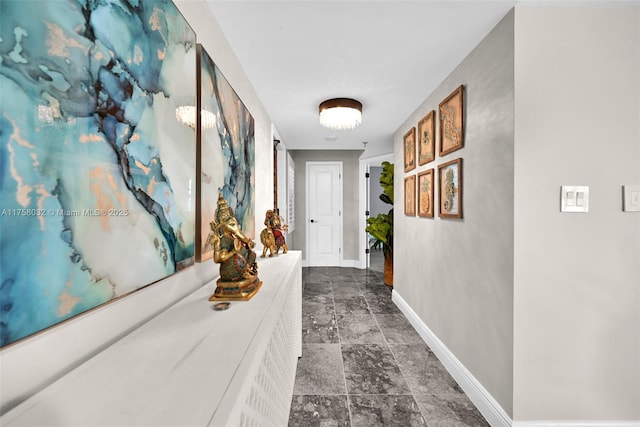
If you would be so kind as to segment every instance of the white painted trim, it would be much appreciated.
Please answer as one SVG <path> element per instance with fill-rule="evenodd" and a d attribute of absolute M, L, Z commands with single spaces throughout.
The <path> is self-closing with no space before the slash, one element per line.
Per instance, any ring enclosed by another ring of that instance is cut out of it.
<path fill-rule="evenodd" d="M 340 267 L 344 267 L 357 268 L 362 269 L 362 267 L 360 267 L 360 260 L 355 260 L 347 259 L 349 260 L 342 259 Z"/>
<path fill-rule="evenodd" d="M 563 421 L 513 421 L 513 427 L 640 427 L 640 420 L 630 421 Z"/>
<path fill-rule="evenodd" d="M 392 300 L 405 316 L 437 357 L 475 405 L 492 427 L 512 427 L 512 420 L 502 407 L 484 387 L 440 340 L 419 317 L 394 288 L 392 295 Z"/>
<path fill-rule="evenodd" d="M 390 153 L 368 158 L 361 158 L 359 161 L 359 205 L 360 212 L 359 217 L 359 238 L 358 252 L 359 265 L 355 268 L 367 269 L 367 258 L 365 252 L 367 245 L 367 239 L 365 230 L 366 224 L 366 218 L 364 214 L 367 208 L 366 203 L 366 193 L 368 189 L 366 183 L 366 179 L 364 175 L 370 168 L 371 165 L 379 166 L 384 161 L 394 162 L 394 152 Z"/>
<path fill-rule="evenodd" d="M 349 267 L 354 268 L 363 269 L 360 265 L 360 261 L 358 260 L 346 260 L 342 259 L 340 265 L 340 267 Z M 302 260 L 302 267 L 310 267 L 309 262 L 306 260 Z"/>
<path fill-rule="evenodd" d="M 358 238 L 359 243 L 358 246 L 358 268 L 362 269 L 367 268 L 368 257 L 365 251 L 367 247 L 367 240 L 365 231 L 366 225 L 366 217 L 364 214 L 368 208 L 367 203 L 367 189 L 368 191 L 367 180 L 364 175 L 369 171 L 369 164 L 361 160 L 359 163 L 359 195 L 360 193 L 359 202 L 358 229 L 359 229 Z"/>

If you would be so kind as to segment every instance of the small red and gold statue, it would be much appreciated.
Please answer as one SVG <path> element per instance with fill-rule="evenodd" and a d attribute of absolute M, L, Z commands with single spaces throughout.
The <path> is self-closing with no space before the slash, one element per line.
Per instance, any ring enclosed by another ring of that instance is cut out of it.
<path fill-rule="evenodd" d="M 283 230 L 287 231 L 287 225 L 282 225 L 282 221 L 276 210 L 267 210 L 264 223 L 266 227 L 260 234 L 260 240 L 264 247 L 261 257 L 265 257 L 268 250 L 269 252 L 269 257 L 279 254 L 280 249 L 283 249 L 283 254 L 287 253 L 288 249 L 284 238 Z"/>

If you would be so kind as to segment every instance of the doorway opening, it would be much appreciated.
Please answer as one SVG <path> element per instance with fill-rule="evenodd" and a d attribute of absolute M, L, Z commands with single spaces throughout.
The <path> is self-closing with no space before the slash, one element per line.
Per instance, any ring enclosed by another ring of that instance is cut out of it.
<path fill-rule="evenodd" d="M 375 177 L 373 176 L 377 171 L 376 167 L 381 171 L 383 161 L 393 162 L 394 158 L 393 153 L 383 155 L 360 160 L 360 204 L 362 215 L 360 216 L 359 223 L 360 232 L 359 237 L 360 243 L 359 247 L 360 253 L 360 268 L 370 268 L 379 271 L 383 270 L 384 259 L 381 248 L 377 253 L 371 249 L 371 238 L 365 230 L 367 218 L 377 215 L 379 209 L 384 209 L 385 213 L 391 208 L 388 204 L 381 208 L 378 204 L 384 204 L 379 199 L 379 195 L 382 194 L 382 189 L 379 184 L 379 171 Z"/>

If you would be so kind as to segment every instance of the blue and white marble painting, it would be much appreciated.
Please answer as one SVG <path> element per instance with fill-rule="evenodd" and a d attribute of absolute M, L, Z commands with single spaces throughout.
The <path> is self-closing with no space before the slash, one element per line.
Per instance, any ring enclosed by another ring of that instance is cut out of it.
<path fill-rule="evenodd" d="M 202 122 L 200 144 L 201 149 L 200 164 L 200 231 L 201 245 L 198 260 L 203 261 L 212 257 L 212 249 L 208 238 L 210 231 L 209 223 L 213 219 L 218 195 L 220 191 L 233 210 L 243 230 L 248 236 L 255 237 L 255 195 L 253 189 L 255 185 L 255 152 L 254 119 L 236 93 L 202 46 L 198 44 L 200 64 Z M 213 127 L 206 127 L 206 117 L 212 113 Z"/>
<path fill-rule="evenodd" d="M 175 110 L 178 105 L 196 105 L 196 36 L 170 0 L 73 0 L 37 1 L 1 0 L 0 13 L 0 346 L 6 345 L 175 273 L 193 260 L 195 228 L 195 132 L 176 121 Z"/>

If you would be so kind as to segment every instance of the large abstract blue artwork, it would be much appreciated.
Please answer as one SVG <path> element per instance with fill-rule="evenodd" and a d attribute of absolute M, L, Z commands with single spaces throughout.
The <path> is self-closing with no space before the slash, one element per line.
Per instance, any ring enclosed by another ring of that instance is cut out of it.
<path fill-rule="evenodd" d="M 255 197 L 253 189 L 255 185 L 255 152 L 254 119 L 236 93 L 202 46 L 198 43 L 198 52 L 200 76 L 200 93 L 199 106 L 201 112 L 199 169 L 199 189 L 201 206 L 199 210 L 198 225 L 199 229 L 197 259 L 203 261 L 212 257 L 212 248 L 209 242 L 210 222 L 213 218 L 219 192 L 221 192 L 233 210 L 243 230 L 248 236 L 255 237 Z"/>
<path fill-rule="evenodd" d="M 89 0 L 25 1 L 4 0 L 0 1 L 0 316 L 0 343 L 1 347 L 173 274 L 193 261 L 195 246 L 195 131 L 176 120 L 176 107 L 196 104 L 196 35 L 170 0 Z"/>

